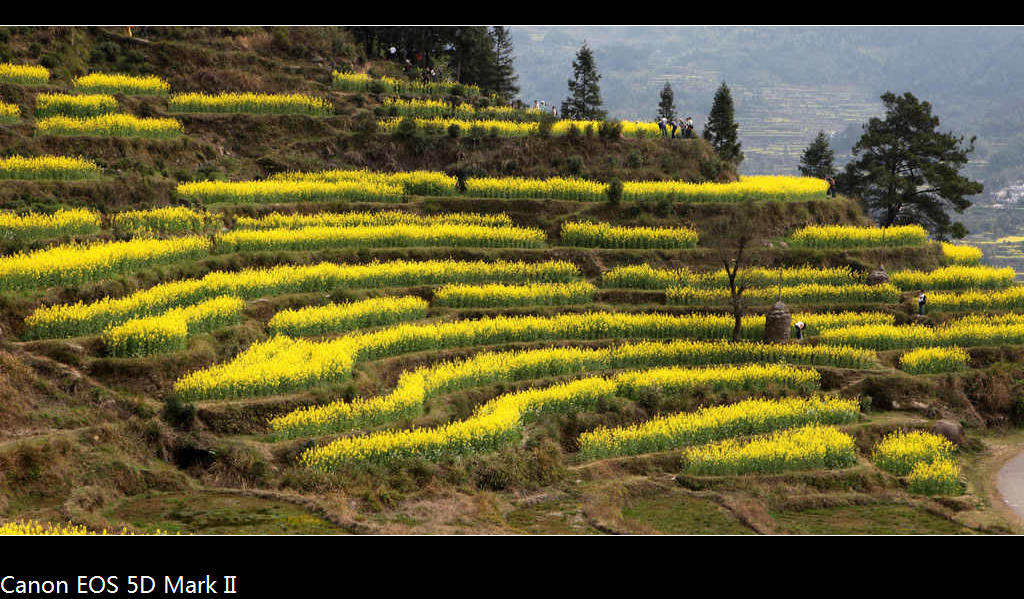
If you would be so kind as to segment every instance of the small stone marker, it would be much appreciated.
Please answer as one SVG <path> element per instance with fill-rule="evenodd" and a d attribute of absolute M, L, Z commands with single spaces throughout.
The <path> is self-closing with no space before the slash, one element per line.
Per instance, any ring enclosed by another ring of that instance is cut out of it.
<path fill-rule="evenodd" d="M 873 271 L 867 276 L 866 283 L 873 286 L 885 284 L 890 282 L 890 277 L 883 267 L 879 267 L 879 269 Z"/>
<path fill-rule="evenodd" d="M 765 341 L 771 343 L 784 343 L 789 341 L 792 318 L 791 314 L 787 306 L 780 300 L 775 303 L 766 315 L 765 336 Z"/>

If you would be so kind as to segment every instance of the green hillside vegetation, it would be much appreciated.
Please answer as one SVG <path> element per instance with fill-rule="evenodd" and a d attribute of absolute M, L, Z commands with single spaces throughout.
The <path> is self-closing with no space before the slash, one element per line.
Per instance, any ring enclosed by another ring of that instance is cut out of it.
<path fill-rule="evenodd" d="M 745 180 L 704 141 L 620 134 L 609 124 L 576 134 L 503 137 L 486 130 L 377 129 L 397 98 L 447 100 L 455 82 L 417 88 L 400 66 L 344 28 L 135 28 L 12 28 L 0 33 L 0 62 L 49 68 L 47 83 L 0 82 L 0 100 L 20 106 L 20 121 L 0 125 L 0 362 L 0 424 L 0 520 L 70 521 L 94 529 L 212 533 L 322 534 L 457 533 L 550 534 L 1003 533 L 1020 531 L 995 505 L 991 480 L 1002 451 L 1019 437 L 1024 321 L 1012 273 L 961 263 L 918 227 L 878 230 L 853 197 L 827 197 L 819 179 Z M 39 129 L 37 93 L 72 93 L 74 80 L 91 72 L 159 77 L 146 94 L 114 93 L 118 113 L 144 119 L 174 119 L 181 134 L 163 139 L 120 129 L 114 134 L 50 135 Z M 934 473 L 896 474 L 882 466 L 875 448 L 894 431 L 927 431 L 939 419 L 963 423 L 967 437 Z M 309 113 L 274 114 L 285 99 L 244 99 L 260 113 L 171 111 L 169 101 L 185 92 L 301 94 L 324 101 Z M 805 329 L 801 341 L 764 343 L 769 314 L 779 297 Z M 456 99 L 480 114 L 507 105 L 471 90 L 466 78 Z M 335 72 L 368 75 L 367 90 L 338 89 Z M 741 295 L 731 294 L 723 263 L 738 257 Z M 925 315 L 917 315 L 917 289 L 931 294 Z M 881 264 L 891 283 L 868 286 Z M 807 439 L 822 439 L 828 454 L 815 454 Z M 382 85 L 408 86 L 409 93 L 380 92 Z M 959 346 L 967 353 L 927 351 L 935 346 Z M 511 123 L 538 122 L 515 111 Z M 921 349 L 908 370 L 900 359 Z M 46 156 L 82 158 L 70 164 Z"/>

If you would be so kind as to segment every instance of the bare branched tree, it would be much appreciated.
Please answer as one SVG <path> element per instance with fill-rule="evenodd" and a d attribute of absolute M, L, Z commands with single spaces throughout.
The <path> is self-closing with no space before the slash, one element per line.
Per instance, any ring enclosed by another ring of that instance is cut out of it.
<path fill-rule="evenodd" d="M 770 261 L 765 255 L 757 255 L 754 251 L 756 243 L 760 237 L 753 202 L 749 200 L 739 205 L 729 207 L 728 212 L 713 220 L 706 232 L 718 250 L 719 260 L 726 272 L 730 291 L 730 306 L 734 318 L 733 341 L 740 340 L 743 319 L 748 307 L 743 294 L 748 287 L 747 268 L 754 265 L 768 266 Z"/>

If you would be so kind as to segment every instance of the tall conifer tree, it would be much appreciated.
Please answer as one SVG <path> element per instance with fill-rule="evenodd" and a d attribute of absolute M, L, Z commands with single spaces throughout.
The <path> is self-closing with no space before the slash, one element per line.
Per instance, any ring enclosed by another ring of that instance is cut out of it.
<path fill-rule="evenodd" d="M 738 137 L 738 125 L 734 119 L 734 108 L 730 90 L 727 85 L 723 82 L 715 94 L 711 110 L 703 132 L 704 139 L 710 142 L 720 158 L 736 165 L 742 162 L 744 157 Z"/>
<path fill-rule="evenodd" d="M 562 114 L 564 118 L 583 120 L 603 120 L 607 113 L 601 109 L 602 104 L 598 82 L 601 78 L 596 69 L 593 53 L 585 42 L 573 62 L 573 78 L 567 82 L 570 94 L 562 104 Z"/>
<path fill-rule="evenodd" d="M 669 120 L 674 120 L 676 117 L 674 102 L 674 95 L 670 84 L 667 80 L 660 94 L 660 101 L 656 118 L 660 120 L 663 117 Z"/>
<path fill-rule="evenodd" d="M 495 26 L 490 29 L 490 36 L 492 41 L 494 66 L 491 81 L 488 87 L 491 92 L 496 94 L 503 102 L 510 102 L 519 93 L 518 78 L 514 69 L 514 63 L 513 46 L 510 33 L 507 27 Z"/>
<path fill-rule="evenodd" d="M 802 155 L 798 169 L 803 176 L 814 177 L 822 179 L 835 175 L 834 160 L 834 153 L 829 144 L 829 138 L 824 131 L 820 131 Z"/>

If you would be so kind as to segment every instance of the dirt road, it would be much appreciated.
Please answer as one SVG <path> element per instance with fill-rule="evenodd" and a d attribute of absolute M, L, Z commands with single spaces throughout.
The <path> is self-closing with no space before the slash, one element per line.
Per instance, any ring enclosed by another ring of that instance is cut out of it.
<path fill-rule="evenodd" d="M 1009 460 L 1003 465 L 998 474 L 998 488 L 1004 502 L 1008 506 L 1016 513 L 1018 517 L 1024 520 L 1024 451 Z"/>

